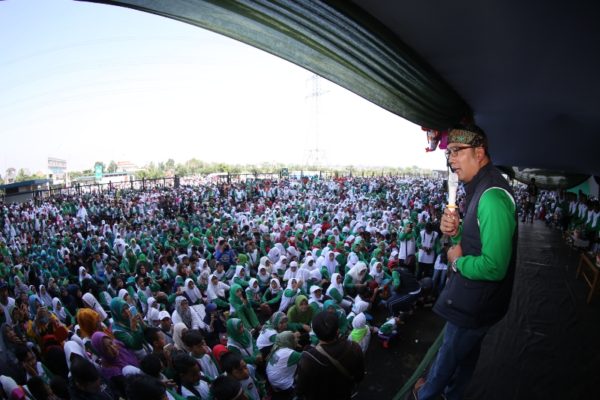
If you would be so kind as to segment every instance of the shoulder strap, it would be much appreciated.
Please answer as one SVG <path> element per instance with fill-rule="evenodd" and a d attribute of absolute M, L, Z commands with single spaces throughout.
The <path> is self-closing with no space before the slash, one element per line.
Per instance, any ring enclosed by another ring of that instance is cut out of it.
<path fill-rule="evenodd" d="M 353 377 L 343 365 L 333 358 L 325 351 L 321 345 L 322 344 L 318 344 L 315 348 L 318 352 L 326 357 L 332 365 L 334 365 L 343 376 L 347 379 L 353 381 L 354 379 Z"/>

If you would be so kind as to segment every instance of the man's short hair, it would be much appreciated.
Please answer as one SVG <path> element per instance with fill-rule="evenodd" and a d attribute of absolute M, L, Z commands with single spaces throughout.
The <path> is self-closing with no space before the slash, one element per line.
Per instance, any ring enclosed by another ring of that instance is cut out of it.
<path fill-rule="evenodd" d="M 179 374 L 185 374 L 189 369 L 194 367 L 197 363 L 195 359 L 187 353 L 183 352 L 177 352 L 173 354 L 172 359 L 173 369 Z"/>
<path fill-rule="evenodd" d="M 47 392 L 46 385 L 40 376 L 36 376 L 31 378 L 27 381 L 27 387 L 30 392 L 35 399 L 42 399 L 47 398 Z"/>
<path fill-rule="evenodd" d="M 144 329 L 143 334 L 144 334 L 144 338 L 149 344 L 153 344 L 153 342 L 159 339 L 159 332 L 161 332 L 162 331 L 158 328 L 154 327 L 148 327 Z"/>
<path fill-rule="evenodd" d="M 159 356 L 155 354 L 147 354 L 140 362 L 140 368 L 144 373 L 153 377 L 157 378 L 159 377 L 163 367 L 162 362 Z"/>
<path fill-rule="evenodd" d="M 336 339 L 338 335 L 339 327 L 339 321 L 337 313 L 331 313 L 327 311 L 322 311 L 313 318 L 312 325 L 313 330 L 317 337 L 322 341 L 326 342 L 330 342 Z"/>
<path fill-rule="evenodd" d="M 212 392 L 215 400 L 234 400 L 238 398 L 242 393 L 242 388 L 240 382 L 232 377 L 228 375 L 220 376 L 212 383 Z"/>
<path fill-rule="evenodd" d="M 222 368 L 226 373 L 231 374 L 234 370 L 239 368 L 242 360 L 242 358 L 240 354 L 232 352 L 227 352 L 221 356 L 220 362 Z"/>
<path fill-rule="evenodd" d="M 191 347 L 196 345 L 201 344 L 204 342 L 204 338 L 202 334 L 199 330 L 195 329 L 194 329 L 186 331 L 181 338 L 183 342 L 187 347 Z"/>
<path fill-rule="evenodd" d="M 28 356 L 31 351 L 27 346 L 23 345 L 19 345 L 15 350 L 14 352 L 16 357 L 19 362 L 22 362 L 26 360 Z"/>
<path fill-rule="evenodd" d="M 91 362 L 87 360 L 82 357 L 74 357 L 71 362 L 71 375 L 74 381 L 84 385 L 92 383 L 97 381 L 101 377 L 96 367 Z"/>
<path fill-rule="evenodd" d="M 165 393 L 165 387 L 160 380 L 144 374 L 139 374 L 128 377 L 128 383 L 126 389 L 126 395 L 128 400 L 163 400 Z"/>

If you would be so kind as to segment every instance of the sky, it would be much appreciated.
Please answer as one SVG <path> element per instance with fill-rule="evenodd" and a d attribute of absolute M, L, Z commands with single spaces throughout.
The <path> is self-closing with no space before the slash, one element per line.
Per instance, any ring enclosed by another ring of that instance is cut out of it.
<path fill-rule="evenodd" d="M 445 169 L 445 160 L 441 152 L 425 153 L 426 137 L 419 127 L 322 78 L 318 79 L 320 96 L 315 102 L 315 83 L 311 72 L 250 46 L 191 25 L 150 14 L 119 7 L 66 0 L 0 0 L 0 175 L 10 167 L 46 172 L 48 156 L 65 159 L 70 171 L 91 169 L 96 161 L 130 161 L 140 166 L 172 158 L 178 163 L 194 158 L 209 162 L 236 164 L 286 163 L 295 164 L 318 163 L 325 166 L 405 167 L 414 165 L 432 169 Z"/>

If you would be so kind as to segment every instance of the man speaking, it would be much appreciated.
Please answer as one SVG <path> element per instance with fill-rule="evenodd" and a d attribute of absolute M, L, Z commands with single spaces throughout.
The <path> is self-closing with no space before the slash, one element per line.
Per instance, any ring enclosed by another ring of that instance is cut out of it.
<path fill-rule="evenodd" d="M 447 207 L 442 218 L 440 228 L 443 233 L 451 237 L 453 245 L 448 251 L 449 275 L 448 282 L 433 308 L 435 312 L 447 320 L 444 339 L 437 356 L 425 380 L 419 380 L 415 386 L 414 397 L 420 400 L 436 399 L 442 393 L 450 400 L 461 399 L 474 371 L 479 355 L 482 341 L 489 329 L 505 315 L 510 301 L 515 269 L 517 241 L 517 216 L 514 196 L 508 183 L 491 163 L 486 136 L 482 129 L 474 125 L 460 125 L 449 132 L 446 156 L 450 166 L 465 186 L 465 214 L 461 224 L 459 213 L 455 208 Z"/>

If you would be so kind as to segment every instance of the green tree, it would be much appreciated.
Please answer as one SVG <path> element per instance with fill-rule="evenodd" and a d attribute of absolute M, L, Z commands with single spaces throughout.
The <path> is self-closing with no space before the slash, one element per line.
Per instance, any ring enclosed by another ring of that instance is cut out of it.
<path fill-rule="evenodd" d="M 185 165 L 181 164 L 177 164 L 177 165 L 175 168 L 175 174 L 178 176 L 183 177 L 189 175 L 193 175 L 189 173 L 188 170 Z"/>
<path fill-rule="evenodd" d="M 26 169 L 20 168 L 17 173 L 15 180 L 15 182 L 20 182 L 37 179 L 43 179 L 46 177 L 43 175 L 38 173 L 34 174 L 32 174 Z"/>
<path fill-rule="evenodd" d="M 107 172 L 109 173 L 113 173 L 117 172 L 118 167 L 116 162 L 113 160 L 111 160 L 107 168 Z"/>

